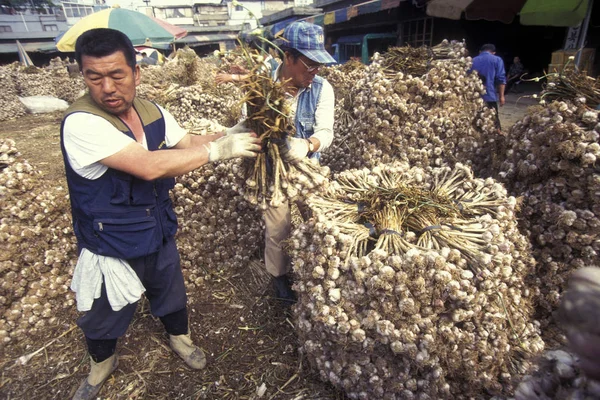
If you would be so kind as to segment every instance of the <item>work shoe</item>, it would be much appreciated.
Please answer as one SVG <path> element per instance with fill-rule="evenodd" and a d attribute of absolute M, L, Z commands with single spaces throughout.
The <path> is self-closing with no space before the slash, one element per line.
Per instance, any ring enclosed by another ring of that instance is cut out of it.
<path fill-rule="evenodd" d="M 206 358 L 204 352 L 200 348 L 193 344 L 189 333 L 185 335 L 169 335 L 170 345 L 174 352 L 180 356 L 191 369 L 203 369 L 206 365 Z"/>
<path fill-rule="evenodd" d="M 282 275 L 277 277 L 273 277 L 273 283 L 275 291 L 275 297 L 283 303 L 287 305 L 295 304 L 297 300 L 295 292 L 292 290 L 291 283 L 289 279 L 288 275 Z"/>
<path fill-rule="evenodd" d="M 91 366 L 89 375 L 80 384 L 72 400 L 91 400 L 95 399 L 101 388 L 104 382 L 117 367 L 118 365 L 118 358 L 116 353 L 107 359 L 99 363 L 97 363 L 90 357 Z"/>

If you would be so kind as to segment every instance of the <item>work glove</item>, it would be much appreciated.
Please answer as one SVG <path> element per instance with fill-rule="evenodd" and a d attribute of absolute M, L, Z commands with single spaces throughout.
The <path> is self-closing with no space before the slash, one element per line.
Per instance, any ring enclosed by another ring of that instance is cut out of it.
<path fill-rule="evenodd" d="M 244 119 L 237 124 L 232 127 L 228 128 L 225 129 L 225 134 L 228 135 L 249 132 L 249 130 L 246 126 L 246 120 Z"/>
<path fill-rule="evenodd" d="M 205 145 L 206 148 L 209 153 L 209 161 L 212 162 L 224 160 L 239 157 L 256 157 L 258 152 L 261 150 L 260 139 L 258 139 L 254 133 L 245 132 L 233 135 L 222 136 L 222 137 Z"/>
<path fill-rule="evenodd" d="M 309 151 L 309 145 L 307 139 L 297 138 L 287 138 L 287 147 L 282 153 L 283 159 L 289 162 L 296 162 L 301 160 L 305 158 Z"/>

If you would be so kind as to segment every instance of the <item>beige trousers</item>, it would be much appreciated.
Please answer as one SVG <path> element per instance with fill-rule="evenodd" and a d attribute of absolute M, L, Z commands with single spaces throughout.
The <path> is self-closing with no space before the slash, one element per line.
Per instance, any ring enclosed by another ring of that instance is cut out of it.
<path fill-rule="evenodd" d="M 281 246 L 282 241 L 288 239 L 291 231 L 291 213 L 289 204 L 286 200 L 278 207 L 273 207 L 269 206 L 265 212 L 263 213 L 266 227 L 265 234 L 265 263 L 267 271 L 273 276 L 277 277 L 288 273 L 291 269 L 289 257 L 285 253 Z"/>

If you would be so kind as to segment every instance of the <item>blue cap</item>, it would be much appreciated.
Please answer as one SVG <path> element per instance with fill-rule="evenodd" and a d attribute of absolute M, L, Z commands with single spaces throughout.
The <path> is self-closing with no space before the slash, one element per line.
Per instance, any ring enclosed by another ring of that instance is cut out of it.
<path fill-rule="evenodd" d="M 336 63 L 335 59 L 325 50 L 323 29 L 320 26 L 302 21 L 291 23 L 286 27 L 283 34 L 284 41 L 283 46 L 289 47 L 297 50 L 311 60 L 320 64 L 327 64 Z"/>

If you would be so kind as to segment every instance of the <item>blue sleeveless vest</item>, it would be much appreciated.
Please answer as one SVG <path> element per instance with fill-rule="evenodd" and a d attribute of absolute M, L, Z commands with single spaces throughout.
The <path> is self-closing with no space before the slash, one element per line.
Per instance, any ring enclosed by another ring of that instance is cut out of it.
<path fill-rule="evenodd" d="M 157 252 L 165 241 L 174 236 L 177 230 L 177 221 L 168 192 L 174 187 L 174 178 L 145 181 L 124 172 L 109 168 L 100 178 L 92 180 L 80 176 L 70 166 L 64 145 L 64 118 L 61 130 L 61 145 L 71 203 L 74 231 L 80 248 L 86 248 L 92 252 L 99 255 L 128 259 L 144 256 Z M 157 151 L 165 147 L 165 121 L 159 108 L 151 102 L 135 98 L 133 105 L 141 119 L 149 151 Z M 87 112 L 104 118 L 124 134 L 135 139 L 133 133 L 119 118 L 100 109 L 89 96 L 85 95 L 70 106 L 64 117 L 76 112 Z"/>
<path fill-rule="evenodd" d="M 316 122 L 315 115 L 323 84 L 323 78 L 319 76 L 315 76 L 310 86 L 303 91 L 299 96 L 298 101 L 295 119 L 295 126 L 296 130 L 295 137 L 307 139 L 314 134 L 314 126 Z M 320 152 L 314 152 L 309 155 L 310 158 L 320 159 Z M 272 70 L 272 78 L 275 79 L 276 68 Z"/>

